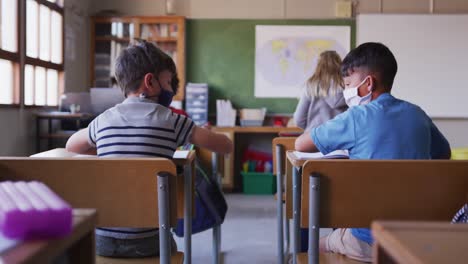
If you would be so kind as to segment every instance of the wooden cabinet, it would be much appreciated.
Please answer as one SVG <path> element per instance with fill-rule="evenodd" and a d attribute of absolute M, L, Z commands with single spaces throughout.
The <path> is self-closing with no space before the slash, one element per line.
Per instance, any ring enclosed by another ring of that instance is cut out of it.
<path fill-rule="evenodd" d="M 229 192 L 241 190 L 240 182 L 241 162 L 243 152 L 248 146 L 245 145 L 245 139 L 249 138 L 254 139 L 274 137 L 281 133 L 300 133 L 304 131 L 296 127 L 278 127 L 265 126 L 261 127 L 213 127 L 212 131 L 226 135 L 229 138 L 233 141 L 234 145 L 233 153 L 224 156 L 219 154 L 217 163 L 218 169 L 222 176 L 222 186 L 224 190 Z M 211 160 L 211 152 L 208 150 L 199 148 L 197 151 L 197 156 L 205 169 L 208 171 L 212 171 Z"/>
<path fill-rule="evenodd" d="M 90 74 L 91 78 L 91 87 L 112 87 L 111 79 L 114 75 L 115 69 L 115 61 L 121 50 L 128 46 L 134 39 L 143 39 L 157 44 L 157 46 L 171 56 L 176 64 L 180 82 L 179 90 L 174 100 L 184 100 L 185 74 L 185 17 L 177 16 L 162 16 L 158 17 L 91 17 L 91 70 Z"/>

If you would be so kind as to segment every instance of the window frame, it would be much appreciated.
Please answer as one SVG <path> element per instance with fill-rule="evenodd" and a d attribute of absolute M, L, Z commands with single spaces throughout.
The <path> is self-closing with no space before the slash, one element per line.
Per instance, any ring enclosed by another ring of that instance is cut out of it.
<path fill-rule="evenodd" d="M 47 77 L 47 70 L 56 70 L 58 73 L 58 88 L 57 95 L 63 94 L 64 90 L 64 77 L 65 69 L 64 65 L 65 61 L 65 12 L 64 7 L 59 6 L 57 3 L 50 2 L 46 0 L 30 0 L 36 2 L 39 10 L 41 4 L 46 7 L 51 11 L 56 11 L 62 18 L 62 39 L 61 44 L 62 46 L 61 63 L 55 63 L 51 61 L 41 60 L 38 52 L 38 58 L 27 56 L 27 40 L 26 29 L 27 25 L 26 18 L 26 0 L 24 3 L 24 18 L 20 20 L 23 24 L 24 32 L 24 50 L 21 51 L 21 54 L 24 58 L 24 65 L 22 65 L 22 76 L 23 80 L 25 79 L 25 66 L 30 65 L 35 68 L 36 67 L 41 67 L 45 69 Z M 56 108 L 59 103 L 59 98 L 57 98 L 57 105 L 47 105 L 47 95 L 46 98 L 46 105 L 35 105 L 35 96 L 36 88 L 34 84 L 33 91 L 33 96 L 32 100 L 33 104 L 29 105 L 25 105 L 25 85 L 24 81 L 23 82 L 23 86 L 21 90 L 22 96 L 21 104 L 26 108 Z M 46 96 L 47 94 L 47 79 L 46 77 Z M 38 13 L 38 20 L 40 19 L 40 15 Z M 50 23 L 50 27 L 52 28 L 52 23 Z M 39 41 L 37 45 L 40 45 Z M 22 1 L 24 0 L 17 0 Z"/>
<path fill-rule="evenodd" d="M 13 72 L 13 102 L 9 104 L 1 103 L 0 106 L 1 108 L 5 107 L 9 108 L 10 107 L 18 107 L 22 104 L 21 99 L 20 78 L 21 74 L 20 73 L 21 58 L 20 45 L 20 31 L 21 15 L 20 17 L 21 11 L 21 0 L 16 0 L 16 13 L 17 17 L 16 26 L 16 52 L 13 52 L 5 50 L 0 47 L 0 59 L 12 62 Z"/>

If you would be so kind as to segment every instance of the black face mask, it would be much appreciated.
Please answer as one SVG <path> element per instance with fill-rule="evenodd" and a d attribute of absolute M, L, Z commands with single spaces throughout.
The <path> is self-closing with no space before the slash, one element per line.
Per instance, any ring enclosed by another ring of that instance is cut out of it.
<path fill-rule="evenodd" d="M 169 107 L 172 102 L 174 95 L 174 93 L 163 88 L 161 84 L 158 79 L 158 82 L 161 89 L 161 94 L 160 92 L 158 103 L 166 107 Z M 173 91 L 174 89 L 172 86 L 173 83 L 171 81 L 171 87 Z"/>
<path fill-rule="evenodd" d="M 158 103 L 166 107 L 169 107 L 172 102 L 174 95 L 175 94 L 171 92 L 164 89 L 162 89 L 161 94 L 160 92 Z"/>

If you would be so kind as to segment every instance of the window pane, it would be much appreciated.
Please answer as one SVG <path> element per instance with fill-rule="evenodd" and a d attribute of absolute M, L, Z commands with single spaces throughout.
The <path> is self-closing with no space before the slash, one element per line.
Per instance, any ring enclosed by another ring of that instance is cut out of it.
<path fill-rule="evenodd" d="M 62 63 L 62 16 L 58 13 L 54 11 L 52 13 L 51 20 L 52 26 L 51 24 L 52 30 L 51 48 L 52 54 L 51 61 L 58 64 Z"/>
<path fill-rule="evenodd" d="M 1 15 L 0 13 L 1 19 L 0 23 L 1 27 L 0 29 L 1 37 L 1 48 L 8 51 L 15 52 L 17 51 L 17 0 L 1 0 Z"/>
<path fill-rule="evenodd" d="M 44 68 L 40 67 L 36 67 L 35 70 L 35 105 L 45 105 L 46 101 L 46 72 Z"/>
<path fill-rule="evenodd" d="M 27 30 L 26 28 L 27 33 L 26 38 L 27 42 L 26 46 L 27 50 L 26 54 L 30 57 L 37 58 L 38 56 L 39 43 L 38 42 L 38 33 L 39 29 L 38 20 L 38 4 L 33 0 L 27 0 L 27 14 L 26 18 L 27 26 L 26 24 Z"/>
<path fill-rule="evenodd" d="M 56 106 L 58 101 L 58 72 L 55 70 L 48 69 L 47 72 L 47 105 L 52 106 Z"/>
<path fill-rule="evenodd" d="M 40 51 L 39 58 L 42 60 L 50 61 L 50 38 L 51 40 L 50 33 L 50 20 L 51 14 L 50 9 L 46 7 L 47 6 L 40 5 L 39 11 L 40 15 Z"/>
<path fill-rule="evenodd" d="M 14 102 L 13 93 L 13 88 L 14 90 L 13 83 L 13 66 L 11 62 L 6 60 L 0 60 L 0 71 L 2 80 L 2 84 L 1 86 L 2 90 L 0 92 L 0 104 L 11 104 Z"/>
<path fill-rule="evenodd" d="M 26 65 L 25 68 L 25 72 L 24 95 L 25 105 L 33 105 L 34 103 L 34 67 L 30 65 Z"/>

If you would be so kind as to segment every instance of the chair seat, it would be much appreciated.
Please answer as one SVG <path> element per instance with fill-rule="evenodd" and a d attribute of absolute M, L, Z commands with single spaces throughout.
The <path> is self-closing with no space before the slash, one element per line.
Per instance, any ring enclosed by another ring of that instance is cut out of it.
<path fill-rule="evenodd" d="M 326 264 L 330 263 L 335 264 L 361 264 L 364 262 L 360 262 L 349 258 L 343 255 L 334 253 L 320 253 L 319 256 L 319 263 L 322 264 Z M 299 253 L 297 257 L 297 263 L 300 264 L 307 264 L 308 262 L 308 257 L 307 253 Z"/>
<path fill-rule="evenodd" d="M 158 257 L 144 258 L 115 258 L 96 256 L 96 264 L 159 264 L 160 262 Z M 171 257 L 171 263 L 182 264 L 183 262 L 184 254 L 181 252 L 176 252 L 176 254 L 172 256 Z"/>

